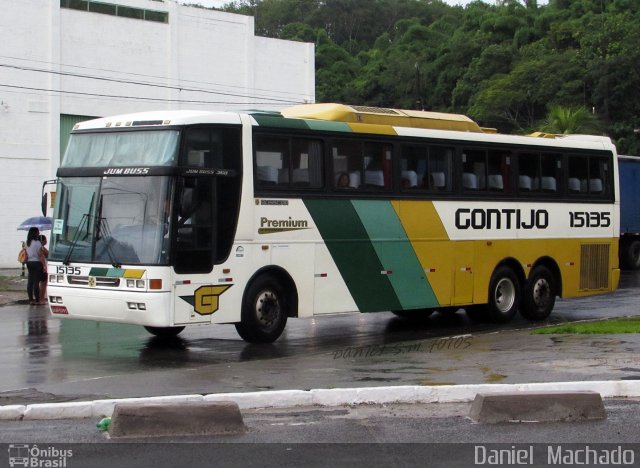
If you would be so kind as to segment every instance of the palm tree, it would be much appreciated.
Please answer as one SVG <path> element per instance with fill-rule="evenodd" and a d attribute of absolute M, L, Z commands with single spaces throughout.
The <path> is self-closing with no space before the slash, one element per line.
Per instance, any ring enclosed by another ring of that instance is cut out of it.
<path fill-rule="evenodd" d="M 551 106 L 542 127 L 542 131 L 549 133 L 562 134 L 574 134 L 578 133 L 587 134 L 591 134 L 601 132 L 602 126 L 595 115 L 583 107 L 573 107 Z"/>

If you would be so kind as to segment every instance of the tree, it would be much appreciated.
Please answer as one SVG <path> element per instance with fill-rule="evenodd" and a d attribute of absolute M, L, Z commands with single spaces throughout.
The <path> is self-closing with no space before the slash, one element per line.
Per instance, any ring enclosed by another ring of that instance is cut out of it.
<path fill-rule="evenodd" d="M 540 130 L 547 133 L 564 134 L 592 134 L 599 133 L 602 127 L 595 114 L 583 107 L 571 108 L 572 107 L 551 106 L 547 116 Z"/>

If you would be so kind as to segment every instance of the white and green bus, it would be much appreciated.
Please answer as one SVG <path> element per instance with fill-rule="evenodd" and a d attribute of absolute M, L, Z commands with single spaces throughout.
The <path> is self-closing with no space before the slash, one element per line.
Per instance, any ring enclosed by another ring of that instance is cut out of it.
<path fill-rule="evenodd" d="M 424 317 L 434 311 L 465 309 L 472 319 L 507 323 L 518 311 L 529 320 L 545 320 L 552 311 L 556 297 L 575 297 L 606 293 L 616 289 L 619 280 L 618 257 L 619 215 L 616 149 L 608 138 L 595 136 L 501 135 L 460 115 L 328 104 L 294 106 L 279 112 L 209 112 L 163 111 L 104 118 L 76 124 L 60 168 L 50 249 L 48 296 L 54 317 L 138 324 L 157 335 L 175 335 L 188 325 L 233 323 L 243 340 L 268 343 L 280 337 L 288 318 L 338 313 L 391 311 L 401 316 Z"/>

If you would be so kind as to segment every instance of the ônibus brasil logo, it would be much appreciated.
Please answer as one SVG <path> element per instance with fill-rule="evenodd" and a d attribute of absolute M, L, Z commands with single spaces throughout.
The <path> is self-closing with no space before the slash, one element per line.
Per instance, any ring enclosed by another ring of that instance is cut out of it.
<path fill-rule="evenodd" d="M 60 449 L 52 446 L 42 447 L 38 447 L 38 445 L 20 444 L 10 444 L 8 447 L 9 467 L 16 467 L 63 468 L 67 467 L 67 459 L 73 457 L 73 451 L 70 449 Z"/>

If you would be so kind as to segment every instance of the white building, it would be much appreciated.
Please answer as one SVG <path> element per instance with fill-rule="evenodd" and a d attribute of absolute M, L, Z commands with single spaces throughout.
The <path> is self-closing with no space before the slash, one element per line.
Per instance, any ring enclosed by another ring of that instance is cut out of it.
<path fill-rule="evenodd" d="M 17 253 L 27 232 L 15 230 L 24 219 L 41 214 L 41 190 L 43 181 L 54 178 L 71 128 L 77 121 L 92 117 L 159 109 L 275 109 L 298 103 L 314 102 L 314 44 L 255 37 L 254 18 L 177 4 L 175 0 L 3 0 L 0 21 L 0 252 L 0 268 L 18 268 Z"/>

